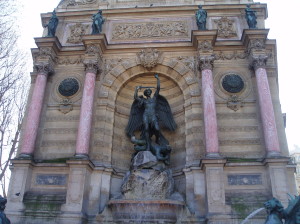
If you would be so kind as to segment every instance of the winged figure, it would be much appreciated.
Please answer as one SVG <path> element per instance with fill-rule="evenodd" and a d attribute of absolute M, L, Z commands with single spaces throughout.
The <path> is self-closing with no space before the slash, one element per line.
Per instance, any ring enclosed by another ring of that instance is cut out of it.
<path fill-rule="evenodd" d="M 157 79 L 157 85 L 156 90 L 152 98 L 151 96 L 152 92 L 151 88 L 155 87 L 148 87 L 136 86 L 134 96 L 134 101 L 131 107 L 130 115 L 127 127 L 126 128 L 126 134 L 131 138 L 132 142 L 136 145 L 135 149 L 138 151 L 144 151 L 142 150 L 152 151 L 159 147 L 164 148 L 169 145 L 168 140 L 163 136 L 161 132 L 161 128 L 165 128 L 171 131 L 175 130 L 177 126 L 175 122 L 168 102 L 165 97 L 164 97 L 159 94 L 160 90 L 160 80 L 158 74 L 155 74 L 155 78 Z M 135 139 L 134 134 L 135 131 L 141 131 L 141 135 L 139 140 Z M 144 96 L 138 96 L 138 91 L 145 88 L 144 92 Z M 155 137 L 155 143 L 151 141 L 153 134 Z"/>

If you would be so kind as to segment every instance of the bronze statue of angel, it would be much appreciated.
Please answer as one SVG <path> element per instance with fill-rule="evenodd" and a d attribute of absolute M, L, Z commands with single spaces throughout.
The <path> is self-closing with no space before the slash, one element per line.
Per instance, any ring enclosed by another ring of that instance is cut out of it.
<path fill-rule="evenodd" d="M 131 140 L 135 145 L 135 149 L 138 151 L 156 151 L 156 157 L 160 157 L 160 160 L 164 160 L 168 155 L 158 155 L 157 147 L 166 148 L 169 144 L 168 140 L 163 136 L 161 132 L 161 128 L 165 128 L 171 131 L 175 130 L 177 126 L 174 120 L 169 103 L 168 102 L 165 97 L 164 97 L 159 94 L 160 90 L 160 80 L 158 74 L 155 74 L 155 78 L 157 79 L 157 85 L 156 90 L 153 96 L 151 98 L 152 92 L 151 88 L 156 88 L 154 87 L 150 87 L 136 86 L 134 96 L 134 101 L 131 107 L 130 115 L 127 127 L 126 128 L 126 133 Z M 135 139 L 134 132 L 137 131 L 141 131 L 140 139 Z M 138 96 L 138 91 L 145 88 L 144 92 L 144 96 Z M 153 134 L 155 137 L 155 143 L 151 141 Z"/>

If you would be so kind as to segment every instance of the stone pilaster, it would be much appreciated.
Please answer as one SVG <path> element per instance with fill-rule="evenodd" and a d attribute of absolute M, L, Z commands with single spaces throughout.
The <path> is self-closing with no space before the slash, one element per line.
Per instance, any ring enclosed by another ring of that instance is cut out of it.
<path fill-rule="evenodd" d="M 227 161 L 223 159 L 203 159 L 200 164 L 205 173 L 206 188 L 207 202 L 207 218 L 209 221 L 209 223 L 227 223 L 221 220 L 226 220 L 225 218 L 230 211 L 230 209 L 225 203 L 225 186 L 224 182 L 226 177 L 224 173 L 224 165 Z"/>

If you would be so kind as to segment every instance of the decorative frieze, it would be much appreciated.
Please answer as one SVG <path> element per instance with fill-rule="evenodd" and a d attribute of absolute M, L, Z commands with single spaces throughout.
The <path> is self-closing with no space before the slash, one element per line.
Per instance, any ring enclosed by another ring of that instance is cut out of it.
<path fill-rule="evenodd" d="M 63 56 L 65 57 L 59 57 L 55 58 L 55 63 L 59 64 L 60 65 L 71 65 L 82 64 L 84 59 L 83 58 L 82 56 L 74 57 L 69 57 Z"/>
<path fill-rule="evenodd" d="M 73 6 L 82 5 L 91 4 L 97 2 L 97 0 L 69 0 L 64 3 L 68 6 Z"/>
<path fill-rule="evenodd" d="M 215 52 L 215 54 L 214 52 L 215 60 L 230 60 L 235 59 L 233 60 L 240 59 L 246 59 L 248 57 L 248 53 L 245 51 L 236 51 L 228 53 L 226 51 L 226 53 L 222 51 L 218 51 L 220 52 Z"/>
<path fill-rule="evenodd" d="M 113 26 L 112 35 L 112 40 L 137 39 L 160 38 L 185 38 L 189 37 L 189 30 L 187 21 L 162 21 L 160 22 L 150 22 L 128 23 L 118 23 Z"/>

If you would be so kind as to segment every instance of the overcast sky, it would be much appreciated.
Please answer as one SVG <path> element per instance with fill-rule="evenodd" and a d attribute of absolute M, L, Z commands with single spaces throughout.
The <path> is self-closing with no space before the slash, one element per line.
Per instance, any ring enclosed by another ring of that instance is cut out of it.
<path fill-rule="evenodd" d="M 283 113 L 287 113 L 287 126 L 286 130 L 290 151 L 294 149 L 294 145 L 300 146 L 300 135 L 298 134 L 300 123 L 300 107 L 298 98 L 299 94 L 300 84 L 299 86 L 300 77 L 298 69 L 300 62 L 296 55 L 300 50 L 299 45 L 295 45 L 299 40 L 294 38 L 299 36 L 299 18 L 300 0 L 288 0 L 284 1 L 274 0 L 259 0 L 256 2 L 267 3 L 268 5 L 268 18 L 266 22 L 266 28 L 270 28 L 269 39 L 277 39 L 277 50 L 279 74 L 279 83 L 280 97 Z M 42 36 L 42 28 L 41 24 L 40 13 L 52 12 L 61 0 L 52 0 L 48 1 L 42 0 L 27 0 L 21 3 L 24 3 L 23 10 L 19 17 L 22 38 L 22 44 L 26 50 L 28 49 L 36 47 L 33 38 Z"/>

